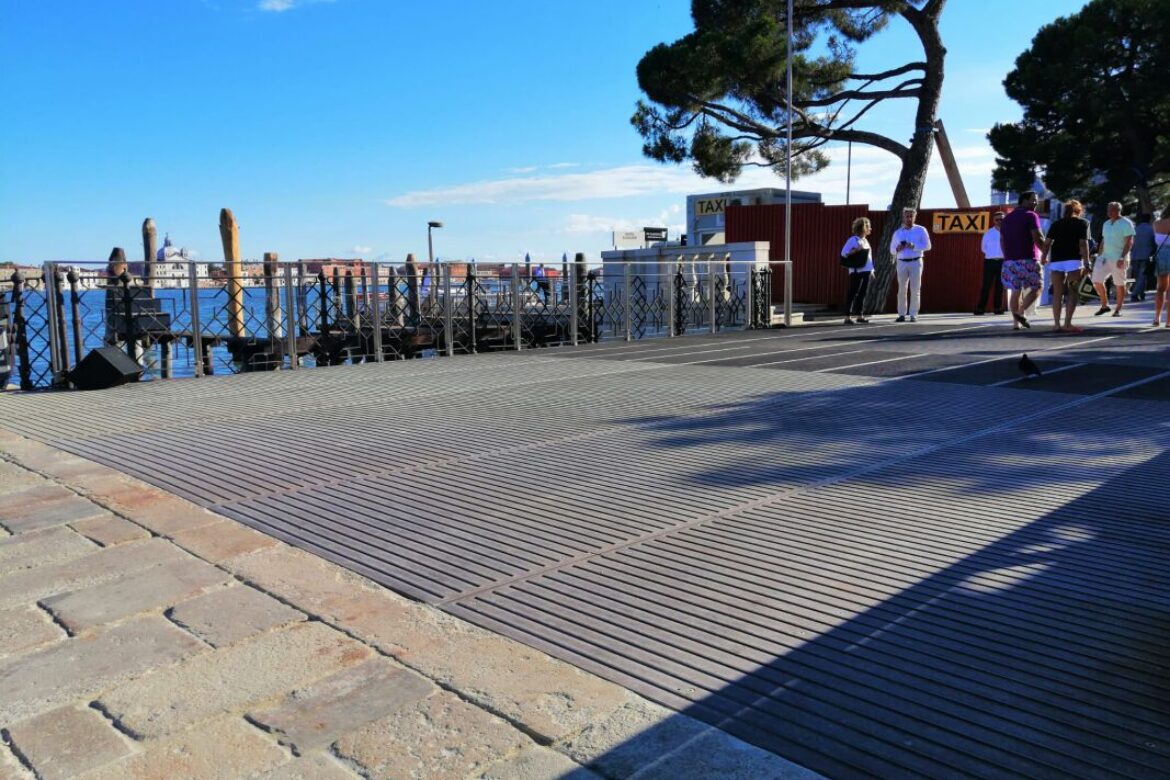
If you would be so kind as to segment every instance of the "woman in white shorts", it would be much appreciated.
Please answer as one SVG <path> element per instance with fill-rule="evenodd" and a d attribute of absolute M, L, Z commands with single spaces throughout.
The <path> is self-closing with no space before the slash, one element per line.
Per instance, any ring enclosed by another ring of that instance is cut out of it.
<path fill-rule="evenodd" d="M 1156 254 L 1154 260 L 1154 266 L 1157 283 L 1155 298 L 1154 327 L 1158 326 L 1165 307 L 1165 327 L 1170 328 L 1170 207 L 1163 211 L 1163 217 L 1154 223 Z"/>
<path fill-rule="evenodd" d="M 1078 333 L 1083 330 L 1072 325 L 1072 320 L 1079 298 L 1077 288 L 1085 269 L 1089 267 L 1089 223 L 1081 217 L 1084 208 L 1078 200 L 1069 200 L 1064 205 L 1062 218 L 1051 224 L 1044 244 L 1041 263 L 1047 265 L 1050 273 L 1052 292 L 1052 309 L 1056 332 Z M 1064 316 L 1062 325 L 1062 308 Z"/>

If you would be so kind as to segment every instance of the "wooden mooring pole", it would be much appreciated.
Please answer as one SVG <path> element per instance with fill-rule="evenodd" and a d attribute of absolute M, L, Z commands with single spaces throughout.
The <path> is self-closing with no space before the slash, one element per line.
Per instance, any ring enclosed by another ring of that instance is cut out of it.
<path fill-rule="evenodd" d="M 279 272 L 278 259 L 278 252 L 265 252 L 263 258 L 263 267 L 265 290 L 265 326 L 269 339 L 275 340 L 283 337 L 283 319 L 279 291 L 277 287 L 277 277 Z"/>
<path fill-rule="evenodd" d="M 407 278 L 407 326 L 420 326 L 421 303 L 420 298 L 420 281 L 418 275 L 418 268 L 415 257 L 412 253 L 407 255 L 405 263 L 405 271 Z"/>
<path fill-rule="evenodd" d="M 245 333 L 243 313 L 243 289 L 238 226 L 231 209 L 223 208 L 220 213 L 220 220 L 219 224 L 225 259 L 225 271 L 227 275 L 228 317 L 229 333 L 235 337 L 242 337 Z"/>
<path fill-rule="evenodd" d="M 121 288 L 119 280 L 120 275 L 127 270 L 127 264 L 125 252 L 121 247 L 113 247 L 108 260 L 106 271 L 104 308 L 105 318 L 105 343 L 114 346 L 122 346 L 123 342 L 118 326 L 118 322 L 121 299 Z M 126 323 L 123 329 L 128 329 L 130 323 Z"/>
<path fill-rule="evenodd" d="M 157 232 L 153 218 L 146 218 L 142 227 L 144 251 L 143 279 L 146 287 L 150 290 L 154 290 L 157 253 Z"/>

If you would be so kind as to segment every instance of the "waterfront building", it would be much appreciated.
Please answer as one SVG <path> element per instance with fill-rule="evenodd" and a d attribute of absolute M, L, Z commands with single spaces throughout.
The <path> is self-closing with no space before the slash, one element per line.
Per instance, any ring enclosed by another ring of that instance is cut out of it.
<path fill-rule="evenodd" d="M 725 210 L 728 206 L 785 204 L 785 190 L 781 188 L 759 188 L 752 189 L 688 195 L 686 206 L 687 242 L 691 247 L 725 243 Z M 792 204 L 821 203 L 822 198 L 820 193 L 792 190 Z"/>

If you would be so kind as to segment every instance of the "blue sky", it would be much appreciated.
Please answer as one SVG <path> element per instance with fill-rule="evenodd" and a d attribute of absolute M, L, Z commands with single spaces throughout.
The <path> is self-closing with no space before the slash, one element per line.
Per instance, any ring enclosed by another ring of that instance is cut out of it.
<path fill-rule="evenodd" d="M 425 3 L 374 0 L 0 0 L 0 90 L 6 110 L 0 125 L 0 261 L 103 260 L 113 246 L 124 246 L 134 260 L 141 254 L 140 225 L 147 216 L 202 259 L 219 260 L 218 211 L 226 205 L 236 213 L 246 257 L 277 250 L 283 259 L 356 256 L 400 261 L 408 251 L 426 256 L 426 220 L 446 222 L 435 235 L 436 255 L 450 259 L 507 260 L 607 249 L 610 230 L 654 224 L 681 230 L 686 193 L 724 189 L 681 166 L 664 166 L 641 157 L 640 139 L 628 122 L 638 96 L 635 63 L 655 43 L 674 40 L 692 29 L 687 0 L 431 0 Z M 1001 80 L 1041 25 L 1084 5 L 1080 0 L 1049 0 L 1013 5 L 1004 22 L 997 3 L 951 0 L 942 20 L 948 67 L 941 111 L 974 202 L 986 202 L 993 156 L 983 134 L 996 122 L 1018 119 L 1018 109 L 1002 93 Z M 884 206 L 892 191 L 898 164 L 887 154 L 854 146 L 852 200 Z M 898 21 L 860 50 L 859 65 L 877 69 L 903 63 L 919 49 L 905 24 Z M 845 202 L 844 148 L 833 152 L 841 164 L 793 186 L 822 192 L 828 202 Z M 875 112 L 868 128 L 908 138 L 910 103 Z M 935 166 L 923 202 L 933 207 L 954 203 L 940 166 Z M 736 186 L 784 186 L 772 173 L 754 171 Z"/>

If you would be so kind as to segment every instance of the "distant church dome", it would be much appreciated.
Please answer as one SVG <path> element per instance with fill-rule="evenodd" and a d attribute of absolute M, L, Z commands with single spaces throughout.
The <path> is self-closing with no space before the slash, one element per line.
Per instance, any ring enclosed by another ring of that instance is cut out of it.
<path fill-rule="evenodd" d="M 165 237 L 163 245 L 158 250 L 156 254 L 156 261 L 160 262 L 169 261 L 177 261 L 186 260 L 188 256 L 186 248 L 175 248 L 168 232 Z"/>

